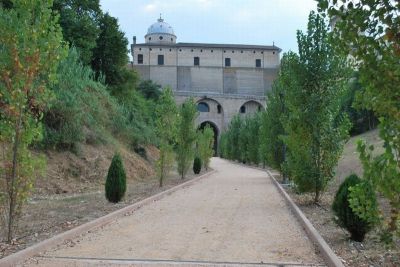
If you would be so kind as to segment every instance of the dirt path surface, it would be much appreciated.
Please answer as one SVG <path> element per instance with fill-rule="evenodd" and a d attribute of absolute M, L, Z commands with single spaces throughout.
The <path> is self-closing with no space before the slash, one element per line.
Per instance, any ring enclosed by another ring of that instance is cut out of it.
<path fill-rule="evenodd" d="M 264 172 L 231 163 L 218 158 L 213 158 L 211 165 L 217 172 L 191 186 L 175 192 L 124 217 L 100 229 L 95 230 L 45 253 L 40 257 L 27 261 L 26 265 L 39 266 L 91 266 L 89 262 L 95 265 L 105 264 L 104 266 L 115 265 L 119 262 L 132 264 L 136 260 L 164 260 L 176 262 L 204 262 L 269 263 L 276 264 L 280 263 L 307 264 L 321 264 L 323 260 L 316 254 L 313 246 L 271 181 Z"/>

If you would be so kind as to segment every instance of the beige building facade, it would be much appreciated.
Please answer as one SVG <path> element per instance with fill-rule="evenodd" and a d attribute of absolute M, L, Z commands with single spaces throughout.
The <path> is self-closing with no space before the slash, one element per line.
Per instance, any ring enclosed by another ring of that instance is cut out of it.
<path fill-rule="evenodd" d="M 177 38 L 171 26 L 160 18 L 157 22 L 151 25 L 145 37 L 145 43 L 136 43 L 136 37 L 133 37 L 133 42 L 131 46 L 132 66 L 144 80 L 151 80 L 165 87 L 169 87 L 173 90 L 176 101 L 179 105 L 189 97 L 193 97 L 198 105 L 200 113 L 196 123 L 200 126 L 210 124 L 213 128 L 217 138 L 228 126 L 233 116 L 237 114 L 247 115 L 265 108 L 266 92 L 270 90 L 278 71 L 281 49 L 274 45 L 269 46 L 231 44 L 185 43 L 176 42 Z"/>

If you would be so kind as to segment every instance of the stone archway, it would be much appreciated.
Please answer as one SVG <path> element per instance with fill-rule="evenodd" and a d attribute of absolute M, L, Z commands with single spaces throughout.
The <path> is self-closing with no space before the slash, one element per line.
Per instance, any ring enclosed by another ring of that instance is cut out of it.
<path fill-rule="evenodd" d="M 251 114 L 255 113 L 264 109 L 264 107 L 260 102 L 253 100 L 249 100 L 251 101 L 247 101 L 242 104 L 239 109 L 238 112 L 242 114 Z"/>
<path fill-rule="evenodd" d="M 219 130 L 217 126 L 214 122 L 208 121 L 204 121 L 199 125 L 198 129 L 202 130 L 203 129 L 208 125 L 210 126 L 214 133 L 214 143 L 213 148 L 214 152 L 214 156 L 216 156 L 218 151 L 218 144 Z"/>

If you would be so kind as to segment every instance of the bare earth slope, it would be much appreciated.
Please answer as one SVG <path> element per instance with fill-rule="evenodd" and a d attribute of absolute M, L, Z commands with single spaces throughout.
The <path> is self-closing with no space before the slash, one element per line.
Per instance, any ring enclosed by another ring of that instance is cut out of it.
<path fill-rule="evenodd" d="M 273 263 L 282 262 L 305 263 L 321 263 L 321 259 L 315 252 L 314 247 L 278 192 L 265 172 L 233 164 L 218 158 L 213 158 L 211 166 L 217 172 L 191 186 L 178 191 L 158 201 L 143 207 L 130 215 L 119 219 L 106 227 L 94 231 L 44 254 L 45 258 L 38 257 L 28 262 L 34 266 L 48 266 L 57 265 L 57 257 L 73 257 L 71 264 L 78 264 L 80 260 L 87 258 L 104 259 L 122 259 L 126 260 L 143 259 L 183 261 L 238 262 L 247 263 Z M 56 257 L 52 260 L 47 257 Z"/>

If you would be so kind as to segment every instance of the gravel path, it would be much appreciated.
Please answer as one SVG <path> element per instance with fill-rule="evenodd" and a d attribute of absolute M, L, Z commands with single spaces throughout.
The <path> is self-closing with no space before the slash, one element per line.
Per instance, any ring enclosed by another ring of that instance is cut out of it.
<path fill-rule="evenodd" d="M 69 258 L 75 258 L 74 266 L 79 266 L 77 258 L 96 260 L 100 259 L 119 260 L 158 260 L 212 262 L 273 263 L 317 264 L 322 262 L 321 258 L 316 254 L 313 246 L 270 179 L 266 176 L 265 172 L 233 164 L 218 158 L 212 158 L 211 166 L 217 172 L 189 187 L 180 190 L 140 209 L 102 228 L 91 232 L 79 238 L 45 253 L 44 257 L 59 257 L 57 265 Z M 29 262 L 33 265 L 52 266 L 56 261 L 38 257 L 33 261 Z"/>

